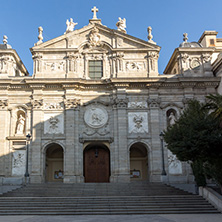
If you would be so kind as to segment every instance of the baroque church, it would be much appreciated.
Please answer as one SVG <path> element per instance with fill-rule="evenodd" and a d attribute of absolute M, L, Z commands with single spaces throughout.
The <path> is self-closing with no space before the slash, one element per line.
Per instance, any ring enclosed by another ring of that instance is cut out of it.
<path fill-rule="evenodd" d="M 143 180 L 152 182 L 185 183 L 193 183 L 193 177 L 191 169 L 188 163 L 179 161 L 168 149 L 161 136 L 161 132 L 177 120 L 189 100 L 194 98 L 204 102 L 206 95 L 217 92 L 222 93 L 222 38 L 217 38 L 217 31 L 205 31 L 198 42 L 189 42 L 185 32 L 183 42 L 175 50 L 168 63 L 163 74 L 158 73 L 158 62 L 160 47 L 153 41 L 152 28 L 148 27 L 148 40 L 142 40 L 126 33 L 126 20 L 121 18 L 116 22 L 117 29 L 111 29 L 103 25 L 97 14 L 98 8 L 92 8 L 93 18 L 89 20 L 89 24 L 79 29 L 75 29 L 76 23 L 71 19 L 66 22 L 67 28 L 64 34 L 51 40 L 43 42 L 43 28 L 39 27 L 38 41 L 31 49 L 33 61 L 33 75 L 29 74 L 16 51 L 9 44 L 5 35 L 0 48 L 0 184 L 21 184 L 28 181 L 32 183 L 59 182 L 67 183 L 102 182 L 118 183 Z"/>

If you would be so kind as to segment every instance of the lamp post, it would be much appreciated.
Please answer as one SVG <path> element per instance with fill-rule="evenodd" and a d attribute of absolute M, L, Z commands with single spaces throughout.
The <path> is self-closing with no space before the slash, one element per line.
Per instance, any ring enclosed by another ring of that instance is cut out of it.
<path fill-rule="evenodd" d="M 28 133 L 26 136 L 26 169 L 24 177 L 25 175 L 25 182 L 27 185 L 28 181 L 29 174 L 28 169 L 28 162 L 29 148 L 29 143 L 31 139 L 31 135 Z"/>
<path fill-rule="evenodd" d="M 162 159 L 162 171 L 161 175 L 167 175 L 165 170 L 164 155 L 164 149 L 163 142 L 164 138 L 163 137 L 164 135 L 162 131 L 159 136 L 160 136 L 161 144 Z"/>

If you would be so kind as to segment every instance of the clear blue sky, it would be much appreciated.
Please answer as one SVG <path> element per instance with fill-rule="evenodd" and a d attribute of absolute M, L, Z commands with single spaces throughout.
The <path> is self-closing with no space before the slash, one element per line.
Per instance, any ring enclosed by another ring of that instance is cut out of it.
<path fill-rule="evenodd" d="M 219 32 L 217 37 L 222 37 L 222 22 L 221 18 L 222 0 L 34 0 L 0 0 L 0 42 L 4 35 L 8 35 L 8 42 L 18 53 L 31 75 L 32 73 L 32 57 L 29 48 L 33 47 L 35 42 L 37 42 L 38 31 L 38 27 L 42 26 L 44 30 L 43 33 L 44 41 L 50 40 L 63 34 L 66 29 L 66 19 L 73 18 L 74 22 L 79 22 L 75 29 L 79 29 L 88 24 L 88 22 L 92 17 L 91 7 L 95 6 L 99 8 L 98 17 L 102 19 L 102 24 L 112 29 L 116 29 L 115 25 L 119 17 L 126 18 L 127 30 L 127 34 L 146 40 L 147 40 L 147 27 L 151 25 L 152 29 L 153 39 L 158 45 L 162 47 L 159 59 L 159 72 L 162 73 L 174 50 L 182 41 L 184 32 L 188 33 L 189 41 L 198 41 L 204 30 L 215 30 Z"/>

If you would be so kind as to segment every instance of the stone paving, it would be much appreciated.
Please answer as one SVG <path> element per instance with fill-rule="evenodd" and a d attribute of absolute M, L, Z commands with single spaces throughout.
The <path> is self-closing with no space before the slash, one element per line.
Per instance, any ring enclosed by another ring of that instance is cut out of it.
<path fill-rule="evenodd" d="M 62 216 L 0 216 L 0 222 L 61 222 L 97 222 L 136 222 L 190 222 L 221 222 L 222 220 L 222 214 L 168 214 L 166 215 L 121 215 L 101 216 L 103 215 L 97 216 Z"/>

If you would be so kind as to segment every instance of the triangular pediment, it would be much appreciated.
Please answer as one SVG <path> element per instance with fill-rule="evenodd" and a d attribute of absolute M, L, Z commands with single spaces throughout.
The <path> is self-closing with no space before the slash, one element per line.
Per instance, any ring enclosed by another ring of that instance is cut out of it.
<path fill-rule="evenodd" d="M 99 40 L 99 42 L 104 43 L 99 46 L 105 45 L 104 44 L 108 45 L 113 49 L 125 49 L 123 50 L 132 49 L 143 49 L 143 50 L 147 49 L 148 51 L 152 50 L 159 51 L 160 47 L 154 44 L 148 42 L 129 35 L 113 29 L 110 29 L 103 25 L 97 24 L 90 24 L 82 28 L 68 33 L 38 45 L 34 46 L 31 50 L 35 51 L 35 50 L 39 51 L 43 50 L 44 51 L 48 49 L 74 49 L 78 50 L 86 44 L 90 44 L 92 33 L 98 32 L 97 33 Z M 92 31 L 96 29 L 98 31 Z"/>

